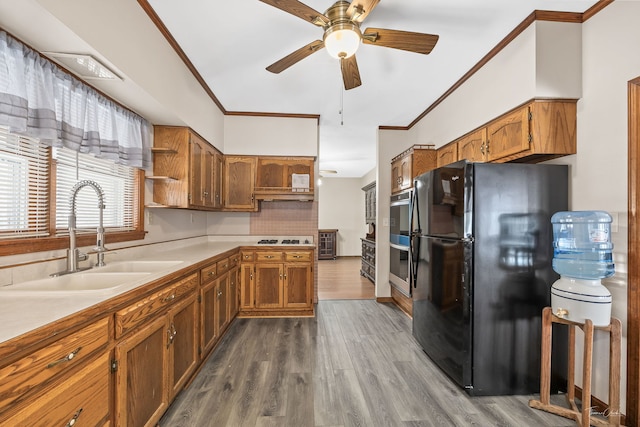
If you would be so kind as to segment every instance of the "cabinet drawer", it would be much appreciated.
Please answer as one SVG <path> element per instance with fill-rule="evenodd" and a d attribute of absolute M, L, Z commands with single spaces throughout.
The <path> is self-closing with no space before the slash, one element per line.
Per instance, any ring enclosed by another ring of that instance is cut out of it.
<path fill-rule="evenodd" d="M 253 251 L 242 251 L 241 254 L 241 262 L 254 262 L 255 260 L 255 256 Z"/>
<path fill-rule="evenodd" d="M 3 425 L 32 427 L 30 426 L 63 426 L 67 425 L 90 426 L 107 425 L 109 418 L 109 378 L 110 374 L 109 357 L 105 354 L 92 362 L 71 377 L 40 397 L 36 399 L 9 419 Z"/>
<path fill-rule="evenodd" d="M 217 272 L 218 276 L 223 274 L 229 270 L 229 258 L 225 258 L 217 262 Z"/>
<path fill-rule="evenodd" d="M 240 263 L 240 254 L 237 253 L 229 257 L 229 269 L 231 269 L 239 265 Z"/>
<path fill-rule="evenodd" d="M 255 258 L 256 262 L 282 262 L 284 258 L 282 251 L 261 251 L 255 253 Z"/>
<path fill-rule="evenodd" d="M 166 310 L 172 303 L 195 291 L 198 284 L 198 275 L 195 273 L 153 294 L 126 308 L 115 313 L 115 332 L 116 338 L 119 338 L 128 331 L 138 326 L 154 314 L 164 309 Z"/>
<path fill-rule="evenodd" d="M 285 253 L 285 258 L 287 262 L 310 262 L 311 260 L 311 252 L 309 251 L 289 251 Z"/>
<path fill-rule="evenodd" d="M 201 274 L 200 275 L 201 279 L 200 280 L 201 284 L 204 284 L 216 278 L 218 274 L 217 273 L 217 263 L 214 263 L 210 265 L 205 267 L 200 270 Z"/>
<path fill-rule="evenodd" d="M 24 395 L 33 388 L 44 384 L 55 378 L 59 377 L 71 369 L 85 361 L 95 351 L 106 348 L 109 338 L 109 319 L 105 318 L 81 330 L 57 341 L 5 367 L 0 370 L 0 408 L 8 408 L 12 404 L 22 400 Z"/>

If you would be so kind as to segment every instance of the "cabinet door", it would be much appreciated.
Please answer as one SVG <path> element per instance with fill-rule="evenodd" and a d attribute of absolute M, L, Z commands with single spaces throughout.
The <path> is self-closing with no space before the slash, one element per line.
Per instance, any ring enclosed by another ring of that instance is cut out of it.
<path fill-rule="evenodd" d="M 228 312 L 229 322 L 235 317 L 238 312 L 239 299 L 238 292 L 239 272 L 240 270 L 238 266 L 229 271 L 229 279 Z"/>
<path fill-rule="evenodd" d="M 202 190 L 203 194 L 204 205 L 209 208 L 215 208 L 215 195 L 214 186 L 216 153 L 211 148 L 207 147 L 203 154 L 202 159 L 203 163 L 202 168 L 202 178 L 203 186 Z"/>
<path fill-rule="evenodd" d="M 487 127 L 488 151 L 486 160 L 490 162 L 510 155 L 524 151 L 529 149 L 529 111 L 528 107 L 523 107 L 500 118 L 491 123 Z"/>
<path fill-rule="evenodd" d="M 245 157 L 225 156 L 224 203 L 224 207 L 228 209 L 237 210 L 255 210 L 256 206 L 254 193 L 255 181 L 256 159 L 251 157 Z"/>
<path fill-rule="evenodd" d="M 168 353 L 167 348 L 169 332 L 167 317 L 163 316 L 148 324 L 136 333 L 120 342 L 115 348 L 115 353 L 118 366 L 116 373 L 116 426 L 154 426 L 168 407 L 168 394 L 169 389 L 167 381 L 168 363 Z"/>
<path fill-rule="evenodd" d="M 215 313 L 216 325 L 216 335 L 219 337 L 221 333 L 226 327 L 229 321 L 228 312 L 228 299 L 229 277 L 228 272 L 218 279 L 216 287 Z"/>
<path fill-rule="evenodd" d="M 460 160 L 465 159 L 470 162 L 484 162 L 486 158 L 487 147 L 486 142 L 487 128 L 482 128 L 474 132 L 459 139 L 457 143 L 458 151 L 458 156 Z"/>
<path fill-rule="evenodd" d="M 240 275 L 240 309 L 249 309 L 254 308 L 255 298 L 254 290 L 255 290 L 254 276 L 255 264 L 241 264 Z"/>
<path fill-rule="evenodd" d="M 279 308 L 283 307 L 283 264 L 274 264 L 264 263 L 262 264 L 256 264 L 255 273 L 255 308 Z"/>
<path fill-rule="evenodd" d="M 402 159 L 398 159 L 393 161 L 391 167 L 391 188 L 392 194 L 401 190 L 402 178 Z"/>
<path fill-rule="evenodd" d="M 443 147 L 442 147 L 437 150 L 437 167 L 444 166 L 456 162 L 458 159 L 458 146 L 455 144 L 449 144 Z"/>
<path fill-rule="evenodd" d="M 213 347 L 218 337 L 216 334 L 215 321 L 215 311 L 216 293 L 217 281 L 209 281 L 206 285 L 202 285 L 200 292 L 201 302 L 200 318 L 201 318 L 201 339 L 202 357 L 206 356 Z"/>
<path fill-rule="evenodd" d="M 224 159 L 223 155 L 216 151 L 214 153 L 213 180 L 212 186 L 213 196 L 213 203 L 212 207 L 217 208 L 222 208 L 222 202 L 223 194 L 222 196 L 223 186 L 223 179 Z"/>
<path fill-rule="evenodd" d="M 198 338 L 197 321 L 197 300 L 195 294 L 184 301 L 176 305 L 169 313 L 169 333 L 168 337 L 169 355 L 169 382 L 171 390 L 169 398 L 172 399 L 181 389 L 185 385 L 191 374 L 195 370 L 198 360 L 198 346 L 199 342 Z"/>
<path fill-rule="evenodd" d="M 402 160 L 400 164 L 401 168 L 401 184 L 400 189 L 404 190 L 412 187 L 413 176 L 412 165 L 413 158 L 412 154 L 407 154 Z"/>
<path fill-rule="evenodd" d="M 202 207 L 206 205 L 205 200 L 203 176 L 203 158 L 205 154 L 205 148 L 203 142 L 198 139 L 195 135 L 190 135 L 190 175 L 189 196 L 190 204 L 195 206 Z"/>
<path fill-rule="evenodd" d="M 284 297 L 284 307 L 293 308 L 304 308 L 311 307 L 312 303 L 311 286 L 312 281 L 311 266 L 307 264 L 298 264 L 292 263 L 290 264 L 285 264 Z"/>

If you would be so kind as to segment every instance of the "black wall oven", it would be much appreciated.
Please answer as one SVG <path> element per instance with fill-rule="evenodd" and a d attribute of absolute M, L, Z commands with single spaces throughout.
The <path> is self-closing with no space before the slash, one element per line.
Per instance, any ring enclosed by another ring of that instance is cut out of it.
<path fill-rule="evenodd" d="M 389 281 L 393 286 L 407 296 L 411 296 L 410 275 L 410 226 L 411 198 L 412 192 L 409 190 L 391 196 L 390 205 L 390 270 Z"/>

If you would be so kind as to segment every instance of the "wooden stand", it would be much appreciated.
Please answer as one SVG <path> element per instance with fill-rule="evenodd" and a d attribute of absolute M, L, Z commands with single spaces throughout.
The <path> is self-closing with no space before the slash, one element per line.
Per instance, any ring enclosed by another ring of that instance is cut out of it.
<path fill-rule="evenodd" d="M 578 426 L 587 427 L 591 425 L 602 426 L 620 426 L 620 385 L 621 321 L 612 317 L 609 325 L 602 327 L 594 327 L 591 320 L 586 319 L 584 324 L 570 321 L 556 316 L 552 313 L 551 307 L 544 307 L 542 315 L 541 377 L 540 392 L 540 400 L 530 400 L 528 406 L 575 420 Z M 604 414 L 608 419 L 591 418 L 591 381 L 593 346 L 593 335 L 594 329 L 608 331 L 610 335 L 609 395 L 609 408 Z M 569 326 L 569 338 L 567 392 L 567 398 L 570 409 L 555 405 L 550 403 L 551 351 L 552 323 L 564 324 Z M 584 335 L 582 410 L 578 410 L 575 400 L 575 327 L 582 328 Z"/>

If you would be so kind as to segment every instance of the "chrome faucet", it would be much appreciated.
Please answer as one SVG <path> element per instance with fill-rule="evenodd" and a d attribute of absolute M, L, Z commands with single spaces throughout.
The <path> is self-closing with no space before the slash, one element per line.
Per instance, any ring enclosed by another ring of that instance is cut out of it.
<path fill-rule="evenodd" d="M 96 236 L 97 240 L 96 246 L 94 249 L 97 255 L 97 262 L 95 266 L 104 266 L 104 254 L 107 250 L 104 245 L 103 209 L 105 209 L 104 198 L 104 193 L 99 184 L 91 180 L 82 180 L 72 188 L 70 200 L 70 214 L 68 218 L 68 224 L 70 243 L 67 255 L 67 270 L 62 272 L 51 275 L 56 276 L 85 270 L 92 267 L 79 268 L 78 263 L 87 259 L 87 254 L 83 253 L 77 248 L 76 239 L 76 198 L 79 190 L 87 186 L 93 188 L 97 194 L 98 198 L 99 219 L 99 223 Z"/>

